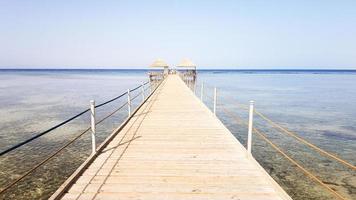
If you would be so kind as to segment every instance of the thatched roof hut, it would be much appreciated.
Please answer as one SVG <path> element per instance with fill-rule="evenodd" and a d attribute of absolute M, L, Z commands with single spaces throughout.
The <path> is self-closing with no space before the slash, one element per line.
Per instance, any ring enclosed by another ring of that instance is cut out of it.
<path fill-rule="evenodd" d="M 168 64 L 161 59 L 158 59 L 149 66 L 151 67 L 157 67 L 168 68 L 169 67 Z"/>
<path fill-rule="evenodd" d="M 191 60 L 187 59 L 183 59 L 177 66 L 177 67 L 188 68 L 196 68 L 196 66 Z"/>

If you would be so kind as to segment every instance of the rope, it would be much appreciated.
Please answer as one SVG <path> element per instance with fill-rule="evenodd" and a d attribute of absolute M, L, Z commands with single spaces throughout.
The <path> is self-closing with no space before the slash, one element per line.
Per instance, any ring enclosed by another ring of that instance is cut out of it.
<path fill-rule="evenodd" d="M 114 166 L 113 164 L 110 170 L 109 168 L 109 174 L 111 174 L 114 169 L 114 168 L 121 159 L 125 152 L 128 148 L 132 141 L 134 140 L 138 130 L 138 128 L 136 128 L 133 135 L 132 135 L 123 151 L 117 160 L 116 159 Z M 150 109 L 153 105 L 154 102 L 151 102 L 146 104 L 142 111 L 139 115 L 140 115 L 144 114 L 143 119 L 139 122 L 138 127 L 140 127 L 143 122 L 144 119 L 147 115 L 147 110 L 151 110 Z M 90 199 L 94 199 L 97 197 L 98 191 L 100 191 L 103 185 L 107 180 L 109 176 L 107 175 L 106 175 L 103 182 L 100 184 L 95 193 L 97 193 Z M 136 118 L 132 124 L 128 128 L 129 131 L 139 119 L 140 118 Z M 87 188 L 92 181 L 94 177 L 93 177 L 85 187 L 83 191 Z M 76 199 L 81 199 L 79 198 L 83 195 L 82 191 Z M 107 158 L 102 165 L 102 166 L 105 165 L 108 160 Z M 116 152 L 114 151 L 113 150 L 110 154 L 110 156 Z M 126 132 L 122 139 L 125 137 L 128 132 L 127 130 Z M 158 87 L 162 82 L 155 88 L 155 91 Z M 157 98 L 157 95 L 153 97 Z M 96 176 L 97 174 L 99 172 L 96 172 Z"/>
<path fill-rule="evenodd" d="M 105 102 L 95 106 L 95 108 L 98 108 L 107 104 L 120 98 L 127 94 L 127 92 L 124 93 L 116 97 Z"/>
<path fill-rule="evenodd" d="M 57 155 L 67 147 L 71 144 L 77 140 L 83 135 L 91 129 L 91 127 L 90 127 L 86 129 L 74 138 L 59 149 L 48 157 L 30 169 L 14 181 L 7 185 L 2 189 L 1 188 L 0 194 L 2 194 L 13 186 L 20 181 L 26 177 L 38 168 L 45 164 L 50 160 Z M 118 108 L 97 122 L 96 121 L 96 125 L 100 124 L 101 123 L 121 109 L 129 103 L 126 102 Z M 141 94 L 139 94 L 132 98 L 132 100 L 139 96 Z M 125 95 L 126 93 L 123 94 L 123 95 L 119 95 L 121 96 Z M 89 109 L 85 111 L 85 112 L 89 111 Z M 147 84 L 148 82 L 144 83 Z M 112 101 L 114 100 L 109 100 Z"/>
<path fill-rule="evenodd" d="M 262 131 L 259 130 L 255 128 L 252 129 L 256 132 L 256 133 L 276 150 L 280 153 L 291 162 L 295 165 L 301 170 L 308 176 L 318 183 L 333 194 L 333 195 L 339 199 L 346 200 L 348 200 L 347 199 L 335 191 L 321 180 L 314 175 L 302 166 L 296 161 L 285 153 L 276 145 L 263 134 Z M 248 124 L 238 117 L 225 109 L 226 108 L 222 108 L 224 112 L 225 113 L 230 116 L 238 122 L 243 124 L 248 125 Z"/>
<path fill-rule="evenodd" d="M 81 133 L 73 139 L 63 146 L 58 150 L 48 157 L 36 165 L 18 178 L 16 180 L 5 186 L 5 188 L 0 191 L 0 194 L 4 193 L 5 191 L 9 189 L 17 183 L 23 179 L 34 171 L 38 168 L 46 163 L 51 159 L 54 157 L 67 147 L 74 142 L 91 129 L 91 127 L 90 127 L 86 129 Z M 97 125 L 101 123 L 110 117 L 125 106 L 127 105 L 127 102 L 122 105 L 106 116 L 102 118 L 102 119 L 95 123 Z M 139 96 L 138 94 L 136 97 Z"/>
<path fill-rule="evenodd" d="M 299 168 L 307 175 L 313 179 L 318 183 L 320 184 L 328 190 L 335 196 L 340 199 L 346 199 L 327 185 L 325 184 L 319 179 L 314 175 L 299 164 L 285 153 L 276 145 L 270 140 L 259 130 L 255 128 L 253 128 L 254 131 L 259 134 L 259 136 L 267 142 L 275 149 L 288 159 L 288 160 L 294 164 Z M 320 152 L 332 158 L 353 169 L 356 169 L 356 167 L 342 159 L 339 158 L 325 151 L 305 140 L 301 138 L 284 128 L 274 122 L 270 119 L 265 116 L 261 113 L 257 111 L 254 112 L 268 122 L 274 127 L 279 129 L 285 132 L 289 135 L 304 143 Z M 237 121 L 237 116 L 235 116 L 224 108 L 222 108 L 224 112 L 232 117 Z M 210 99 L 213 99 L 209 95 L 205 95 Z M 246 125 L 247 125 L 247 123 L 240 120 L 240 121 Z M 242 105 L 245 107 L 245 105 L 241 104 Z"/>
<path fill-rule="evenodd" d="M 140 85 L 135 88 L 131 89 L 130 88 L 130 92 L 132 92 L 140 88 L 142 86 Z"/>
<path fill-rule="evenodd" d="M 38 168 L 43 165 L 48 161 L 54 157 L 67 147 L 78 139 L 88 131 L 91 129 L 90 127 L 86 129 L 74 138 L 59 149 L 48 157 L 33 167 L 29 170 L 14 181 L 4 187 L 0 192 L 0 194 L 2 194 L 14 185 L 23 179 L 34 171 Z"/>
<path fill-rule="evenodd" d="M 149 102 L 147 100 L 151 97 L 161 84 L 164 81 L 162 80 L 158 85 L 155 89 L 154 87 L 153 93 L 152 91 L 145 100 L 145 102 Z M 62 190 L 62 193 L 55 197 L 55 199 L 57 199 L 61 197 L 63 197 L 64 191 L 66 190 Z M 134 112 L 136 113 L 137 110 L 138 113 L 138 109 L 139 111 L 140 107 L 143 107 L 144 104 L 142 103 L 137 109 L 136 111 Z M 83 193 L 80 193 L 79 196 L 78 195 L 76 199 L 80 198 Z M 87 188 L 88 185 L 87 184 L 84 188 L 84 189 Z M 92 179 L 91 180 L 90 178 L 89 183 L 91 183 Z M 136 118 L 135 120 L 136 122 L 138 118 Z M 128 132 L 124 133 L 124 137 L 125 135 L 125 134 Z M 129 142 L 131 141 L 133 140 L 129 140 Z M 104 162 L 105 163 L 107 160 L 104 161 Z M 143 109 L 145 109 L 148 107 L 146 106 L 147 107 Z M 131 125 L 132 127 L 133 122 Z M 109 153 L 111 154 L 114 152 Z M 100 149 L 99 150 L 100 152 Z"/>
<path fill-rule="evenodd" d="M 110 117 L 121 109 L 128 104 L 126 101 L 125 103 L 115 110 L 103 118 L 97 122 L 96 121 L 96 125 L 97 125 L 101 123 L 106 120 L 106 119 Z"/>
<path fill-rule="evenodd" d="M 290 157 L 285 153 L 270 140 L 261 132 L 255 128 L 253 130 L 257 133 L 258 133 L 261 138 L 262 138 L 267 142 L 276 150 L 280 153 L 286 158 L 300 169 L 307 175 L 311 178 L 313 179 L 329 191 L 336 197 L 339 199 L 346 200 L 346 198 L 345 198 L 335 191 L 321 180 L 314 175 L 303 167 L 293 159 Z"/>
<path fill-rule="evenodd" d="M 313 149 L 314 149 L 320 153 L 325 155 L 339 162 L 345 166 L 351 168 L 352 170 L 356 170 L 356 166 L 348 162 L 343 159 L 324 150 L 311 143 L 304 139 L 298 136 L 297 135 L 297 134 L 292 132 L 281 126 L 264 115 L 256 110 L 253 112 L 255 113 L 265 120 L 275 128 L 280 130 L 285 133 L 293 137 L 299 141 L 312 148 Z M 248 110 L 248 106 L 238 103 L 237 103 L 239 106 L 246 110 Z M 213 98 L 208 95 L 205 95 L 209 98 L 211 99 Z"/>
<path fill-rule="evenodd" d="M 127 94 L 127 92 L 124 93 L 118 96 L 103 103 L 96 106 L 94 107 L 97 108 L 107 104 L 120 98 Z M 144 83 L 143 84 L 138 86 L 135 88 L 130 90 L 130 92 L 132 92 L 143 86 L 149 83 L 149 81 L 148 81 Z"/>
<path fill-rule="evenodd" d="M 106 120 L 106 119 L 110 117 L 120 110 L 121 109 L 127 105 L 129 104 L 126 102 L 125 103 L 106 116 L 97 122 L 96 121 L 96 125 L 97 125 L 101 123 Z M 143 95 L 141 93 L 137 95 L 132 98 L 131 100 L 133 100 L 139 96 Z"/>
<path fill-rule="evenodd" d="M 84 114 L 90 110 L 91 109 L 87 109 L 70 118 L 48 129 L 24 141 L 14 145 L 0 152 L 0 156 L 2 156 L 24 145 L 46 134 L 66 124 Z M 107 101 L 95 106 L 95 108 L 98 108 L 116 100 L 122 97 L 128 93 L 126 92 L 122 94 Z M 131 91 L 131 92 L 136 90 L 141 87 L 143 86 L 141 85 L 129 91 Z M 146 81 L 143 85 L 145 85 L 150 82 Z M 133 98 L 133 99 L 137 97 L 137 96 Z"/>
<path fill-rule="evenodd" d="M 268 122 L 274 127 L 281 130 L 291 136 L 303 143 L 316 150 L 321 153 L 330 157 L 338 161 L 342 164 L 346 166 L 352 168 L 350 169 L 356 170 L 356 166 L 355 166 L 340 158 L 330 153 L 329 153 L 313 144 L 298 136 L 294 133 L 286 129 L 274 122 L 270 119 L 261 113 L 257 111 L 255 111 L 255 113 Z"/>
<path fill-rule="evenodd" d="M 292 163 L 298 167 L 301 170 L 308 176 L 318 183 L 333 194 L 333 195 L 339 199 L 346 200 L 348 200 L 347 199 L 335 191 L 321 180 L 314 175 L 309 171 L 299 164 L 299 163 L 289 156 L 284 152 L 276 145 L 270 140 L 266 137 L 266 135 L 262 133 L 263 132 L 257 129 L 258 128 L 253 128 L 253 129 L 256 133 L 276 150 L 280 153 Z M 232 117 L 234 119 L 239 123 L 239 122 L 243 124 L 248 125 L 248 124 L 241 119 L 240 119 L 229 111 L 226 108 L 222 107 L 223 112 L 228 115 Z M 211 99 L 211 97 L 207 95 L 206 96 Z"/>
<path fill-rule="evenodd" d="M 4 156 L 3 155 L 12 151 L 34 140 L 50 132 L 75 119 L 89 111 L 89 109 L 87 109 L 78 114 L 58 124 L 53 127 L 30 138 L 11 147 L 7 149 L 0 152 L 0 156 Z"/>
<path fill-rule="evenodd" d="M 131 98 L 131 102 L 132 101 L 138 97 L 138 96 L 142 96 L 142 93 L 138 93 L 138 94 Z"/>
<path fill-rule="evenodd" d="M 157 88 L 157 83 L 151 82 L 151 84 L 146 88 L 144 88 L 144 91 L 146 91 L 150 89 L 151 88 L 154 88 L 155 85 Z M 149 83 L 149 82 L 148 81 L 148 83 Z M 153 90 L 154 90 L 155 89 L 153 89 Z"/>

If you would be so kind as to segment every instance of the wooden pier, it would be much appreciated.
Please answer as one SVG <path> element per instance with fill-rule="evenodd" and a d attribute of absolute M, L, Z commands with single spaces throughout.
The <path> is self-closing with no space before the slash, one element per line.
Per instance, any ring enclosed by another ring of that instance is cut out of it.
<path fill-rule="evenodd" d="M 107 145 L 96 155 L 92 157 L 90 162 L 86 162 L 80 169 L 65 182 L 51 198 L 56 199 L 100 199 L 104 200 L 119 199 L 148 199 L 153 200 L 162 199 L 166 200 L 187 199 L 215 199 L 264 200 L 291 199 L 285 192 L 252 157 L 247 155 L 247 151 L 219 120 L 193 93 L 184 83 L 178 75 L 169 75 L 153 94 L 139 109 L 113 139 L 107 141 Z"/>

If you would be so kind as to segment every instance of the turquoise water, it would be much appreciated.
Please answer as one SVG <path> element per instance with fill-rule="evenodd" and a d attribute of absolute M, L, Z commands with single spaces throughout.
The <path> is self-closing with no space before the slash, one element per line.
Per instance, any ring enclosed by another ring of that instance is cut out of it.
<path fill-rule="evenodd" d="M 238 105 L 242 104 L 247 105 L 250 100 L 254 100 L 258 110 L 280 124 L 316 145 L 356 165 L 356 71 L 209 71 L 199 71 L 196 91 L 199 96 L 201 82 L 205 83 L 205 102 L 210 108 L 212 105 L 211 98 L 215 85 L 218 89 L 218 116 L 240 141 L 245 145 L 247 132 L 244 124 L 239 124 L 222 110 L 226 108 L 246 120 L 247 112 Z M 124 92 L 147 80 L 147 70 L 4 70 L 0 70 L 0 151 L 54 125 L 89 107 L 89 100 L 94 99 L 98 104 Z M 255 126 L 264 131 L 268 137 L 291 156 L 337 191 L 351 199 L 356 197 L 356 173 L 336 162 L 326 158 L 277 131 L 256 116 Z M 71 174 L 90 153 L 90 134 L 85 134 L 83 138 L 45 165 L 34 172 L 18 184 L 5 196 L 19 199 L 46 198 Z M 50 154 L 83 130 L 89 126 L 89 115 L 84 115 L 78 119 L 19 149 L 0 159 L 0 187 L 11 181 Z M 296 199 L 332 199 L 330 193 L 313 182 L 258 137 L 253 135 L 253 155 L 270 174 Z M 98 128 L 99 143 L 126 118 L 127 109 L 123 108 Z M 125 102 L 125 97 L 98 110 L 98 118 L 102 117 Z"/>

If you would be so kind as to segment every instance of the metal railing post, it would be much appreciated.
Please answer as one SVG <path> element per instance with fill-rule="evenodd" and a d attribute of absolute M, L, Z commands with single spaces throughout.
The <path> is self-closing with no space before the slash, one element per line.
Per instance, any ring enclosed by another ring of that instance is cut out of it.
<path fill-rule="evenodd" d="M 201 87 L 201 94 L 199 95 L 201 95 L 200 99 L 202 100 L 200 101 L 203 101 L 203 97 L 204 87 L 204 82 L 202 82 Z"/>
<path fill-rule="evenodd" d="M 95 102 L 96 101 L 92 100 L 90 102 L 91 119 L 91 126 L 92 134 L 91 132 L 92 146 L 92 154 L 95 154 L 96 152 L 96 137 L 95 139 L 96 130 L 95 113 Z"/>
<path fill-rule="evenodd" d="M 128 106 L 128 115 L 130 118 L 131 114 L 131 102 L 130 89 L 127 90 L 127 94 L 128 100 L 127 98 Z"/>
<path fill-rule="evenodd" d="M 145 92 L 144 85 L 142 82 L 141 86 L 142 96 L 142 102 L 144 102 L 145 98 Z"/>
<path fill-rule="evenodd" d="M 250 101 L 249 110 L 249 115 L 248 132 L 247 147 L 248 155 L 250 156 L 252 155 L 251 151 L 252 145 L 252 137 L 253 121 L 254 104 L 254 101 Z"/>
<path fill-rule="evenodd" d="M 151 79 L 149 79 L 149 88 L 150 93 L 151 95 L 152 91 Z"/>
<path fill-rule="evenodd" d="M 217 89 L 218 88 L 214 87 L 214 98 L 213 111 L 214 115 L 216 115 L 216 111 L 217 99 Z"/>

